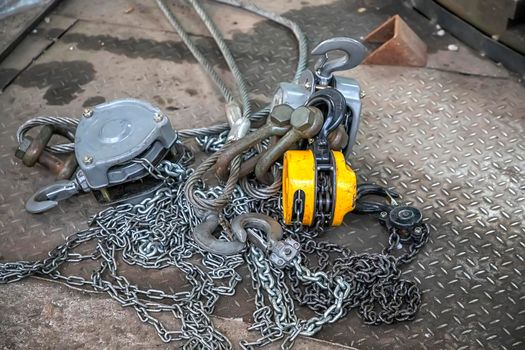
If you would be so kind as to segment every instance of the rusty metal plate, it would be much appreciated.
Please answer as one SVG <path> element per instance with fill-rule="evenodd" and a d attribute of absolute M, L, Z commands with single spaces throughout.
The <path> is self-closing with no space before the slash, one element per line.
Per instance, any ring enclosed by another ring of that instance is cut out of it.
<path fill-rule="evenodd" d="M 471 76 L 432 69 L 371 66 L 362 66 L 346 74 L 359 80 L 367 94 L 363 102 L 364 115 L 352 165 L 362 181 L 373 181 L 400 189 L 404 201 L 422 208 L 432 229 L 431 241 L 405 272 L 406 277 L 417 280 L 424 291 L 423 306 L 415 321 L 388 326 L 365 326 L 355 313 L 320 332 L 318 338 L 362 349 L 383 347 L 464 349 L 471 348 L 523 348 L 525 335 L 525 299 L 524 295 L 525 229 L 525 90 L 514 80 Z M 83 20 L 81 12 L 76 14 L 80 20 L 15 80 L 0 97 L 3 113 L 0 122 L 0 260 L 41 258 L 68 235 L 85 226 L 86 219 L 100 208 L 89 195 L 73 198 L 53 212 L 42 215 L 28 215 L 23 209 L 23 202 L 36 188 L 51 181 L 42 168 L 24 168 L 14 156 L 16 128 L 25 120 L 36 115 L 79 115 L 84 107 L 119 97 L 134 97 L 148 100 L 165 110 L 176 128 L 206 125 L 221 120 L 223 111 L 221 102 L 214 88 L 176 36 L 172 32 Z M 291 78 L 296 52 L 293 38 L 279 27 L 238 12 L 228 18 L 233 22 L 219 24 L 229 28 L 234 21 L 243 19 L 242 30 L 228 32 L 227 38 L 256 100 L 262 105 L 280 80 Z M 446 45 L 445 39 L 432 36 L 433 26 L 404 7 L 388 3 L 327 1 L 322 6 L 302 5 L 295 0 L 282 12 L 302 25 L 312 44 L 331 36 L 347 35 L 361 37 L 397 11 L 418 33 L 434 52 Z M 324 237 L 359 251 L 379 251 L 387 241 L 381 226 L 369 218 L 349 215 L 344 225 Z M 249 321 L 253 310 L 253 294 L 244 268 L 245 279 L 234 298 L 223 298 L 216 307 L 215 315 Z M 141 271 L 129 268 L 130 280 L 149 288 L 185 288 L 172 283 L 181 279 L 172 271 L 149 272 L 146 279 Z M 33 302 L 34 295 L 9 285 L 0 287 L 0 306 L 14 292 L 28 304 Z M 118 320 L 102 312 L 91 314 L 92 326 L 101 333 Z M 198 43 L 213 59 L 217 52 L 208 37 L 196 37 Z M 17 324 L 28 325 L 35 322 L 20 309 Z M 143 16 L 151 17 L 156 12 L 147 5 Z M 71 303 L 88 296 L 72 293 Z M 0 327 L 1 332 L 12 332 L 15 326 Z M 154 329 L 149 329 L 149 337 L 158 342 Z M 49 346 L 64 344 L 50 337 Z M 75 2 L 65 9 L 75 15 Z M 69 327 L 59 327 L 67 339 Z M 114 332 L 113 337 L 125 337 L 124 332 Z M 58 325 L 65 325 L 66 320 L 55 319 Z M 215 64 L 224 68 L 222 61 L 216 59 Z M 40 334 L 30 330 L 29 338 Z M 134 13 L 136 22 L 142 14 Z"/>

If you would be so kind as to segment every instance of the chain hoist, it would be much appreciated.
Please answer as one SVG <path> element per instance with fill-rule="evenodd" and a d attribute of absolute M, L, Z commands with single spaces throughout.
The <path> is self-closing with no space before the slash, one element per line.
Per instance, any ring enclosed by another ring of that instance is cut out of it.
<path fill-rule="evenodd" d="M 330 147 L 329 138 L 332 133 L 336 132 L 344 121 L 348 117 L 345 99 L 337 89 L 328 88 L 313 93 L 303 109 L 309 108 L 308 114 L 309 118 L 318 118 L 323 120 L 322 128 L 316 136 L 312 138 L 307 150 L 290 150 L 285 153 L 283 164 L 283 181 L 282 190 L 284 223 L 289 224 L 297 220 L 305 225 L 311 225 L 318 221 L 324 225 L 331 226 L 336 226 L 341 224 L 345 215 L 354 208 L 356 195 L 356 176 L 352 169 L 347 165 L 343 153 Z"/>
<path fill-rule="evenodd" d="M 73 168 L 69 171 L 67 176 L 52 184 L 39 189 L 26 203 L 26 211 L 33 213 L 40 213 L 51 209 L 61 201 L 79 193 L 93 192 L 99 202 L 108 203 L 134 200 L 138 202 L 160 186 L 161 182 L 150 176 L 144 165 L 154 167 L 170 153 L 180 155 L 180 143 L 175 146 L 178 136 L 171 126 L 169 119 L 161 110 L 144 101 L 129 99 L 124 99 L 105 103 L 84 111 L 81 120 L 69 131 L 74 134 L 74 159 Z M 42 153 L 47 154 L 44 148 L 51 137 L 51 133 L 40 143 Z M 41 139 L 42 131 L 53 130 L 53 126 L 49 125 L 42 128 L 36 140 Z M 23 159 L 27 158 L 29 152 L 25 152 Z M 33 141 L 28 151 L 32 150 Z"/>
<path fill-rule="evenodd" d="M 299 59 L 293 83 L 279 83 L 271 105 L 252 114 L 247 88 L 229 50 L 213 22 L 196 0 L 188 0 L 215 39 L 234 77 L 235 91 L 229 89 L 164 2 L 157 0 L 159 7 L 224 97 L 228 122 L 208 127 L 175 131 L 161 110 L 144 101 L 125 99 L 102 104 L 86 111 L 80 121 L 69 118 L 36 118 L 23 124 L 18 133 L 20 146 L 17 155 L 27 165 L 42 164 L 55 171 L 62 180 L 37 192 L 26 205 L 29 212 L 41 212 L 56 206 L 58 201 L 80 192 L 94 192 L 106 202 L 121 199 L 91 218 L 88 228 L 69 237 L 42 261 L 0 263 L 0 283 L 9 283 L 34 275 L 61 282 L 72 287 L 106 293 L 125 307 L 133 308 L 142 322 L 152 325 L 164 342 L 181 341 L 183 348 L 232 349 L 232 343 L 214 326 L 210 317 L 220 296 L 233 295 L 241 277 L 236 268 L 244 263 L 248 265 L 255 298 L 252 329 L 260 332 L 261 337 L 253 342 L 241 341 L 242 348 L 251 348 L 282 340 L 282 348 L 289 349 L 299 335 L 310 336 L 356 309 L 367 325 L 413 320 L 421 303 L 421 293 L 415 283 L 401 278 L 401 267 L 412 260 L 428 240 L 429 230 L 419 209 L 396 203 L 397 193 L 373 184 L 357 184 L 356 175 L 348 164 L 359 126 L 362 92 L 356 80 L 333 74 L 356 66 L 364 59 L 365 47 L 353 38 L 335 38 L 323 41 L 311 53 L 320 57 L 312 70 L 306 70 L 306 38 L 295 22 L 234 0 L 218 0 L 262 15 L 291 29 L 299 41 Z M 361 254 L 319 239 L 328 227 L 340 225 L 347 212 L 374 215 L 387 230 L 388 244 L 382 252 Z M 131 283 L 119 272 L 121 263 L 152 269 L 174 268 L 182 272 L 191 289 L 175 292 L 146 288 Z M 61 268 L 68 262 L 98 261 L 99 265 L 90 276 L 65 275 Z M 209 157 L 191 169 L 193 154 L 181 141 L 193 136 Z M 130 185 L 153 180 L 154 186 L 137 198 L 126 196 Z M 158 312 L 169 314 L 180 320 L 181 328 L 173 331 L 157 316 Z M 295 311 L 298 304 L 315 312 L 311 318 L 301 319 Z M 66 144 L 47 144 L 54 131 L 72 142 Z M 215 186 L 206 185 L 205 177 L 213 172 L 221 182 Z M 32 140 L 26 132 L 37 126 L 44 126 Z M 69 154 L 66 162 L 57 163 L 51 155 Z M 328 53 L 343 51 L 343 57 L 329 60 Z M 366 200 L 369 196 L 385 198 L 384 202 Z M 80 247 L 92 251 L 78 253 Z M 254 129 L 255 121 L 264 125 Z M 124 196 L 113 195 L 120 190 Z"/>

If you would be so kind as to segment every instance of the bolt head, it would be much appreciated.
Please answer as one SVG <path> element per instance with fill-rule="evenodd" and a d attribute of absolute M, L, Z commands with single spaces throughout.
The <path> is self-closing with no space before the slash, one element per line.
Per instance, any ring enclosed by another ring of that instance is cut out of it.
<path fill-rule="evenodd" d="M 158 112 L 154 114 L 154 121 L 157 122 L 161 122 L 163 120 L 164 116 L 160 113 L 158 113 Z"/>
<path fill-rule="evenodd" d="M 316 119 L 316 110 L 305 106 L 301 106 L 294 111 L 291 116 L 291 123 L 293 127 L 301 131 L 305 131 L 310 128 L 311 128 L 314 123 Z"/>
<path fill-rule="evenodd" d="M 418 226 L 418 228 L 417 226 L 414 230 L 414 233 L 419 235 L 420 234 L 422 233 L 422 228 Z"/>
<path fill-rule="evenodd" d="M 362 99 L 366 97 L 366 92 L 364 90 L 360 90 L 359 95 L 360 99 Z"/>
<path fill-rule="evenodd" d="M 93 114 L 93 110 L 89 109 L 85 109 L 82 115 L 83 115 L 84 118 L 90 118 Z"/>
<path fill-rule="evenodd" d="M 83 162 L 84 164 L 89 165 L 93 163 L 93 157 L 90 155 L 86 155 L 85 157 L 84 155 Z"/>
<path fill-rule="evenodd" d="M 281 126 L 285 126 L 289 124 L 290 122 L 291 116 L 293 112 L 293 108 L 290 106 L 286 104 L 281 104 L 274 107 L 269 116 L 271 122 L 276 125 Z"/>
<path fill-rule="evenodd" d="M 388 213 L 384 211 L 383 210 L 380 214 L 381 219 L 382 218 L 386 218 L 388 215 Z"/>

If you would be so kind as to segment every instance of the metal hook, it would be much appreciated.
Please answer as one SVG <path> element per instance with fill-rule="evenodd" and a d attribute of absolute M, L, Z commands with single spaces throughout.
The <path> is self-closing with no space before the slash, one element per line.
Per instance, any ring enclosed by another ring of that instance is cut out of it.
<path fill-rule="evenodd" d="M 79 193 L 79 189 L 76 182 L 67 180 L 62 180 L 41 188 L 29 198 L 25 206 L 26 210 L 31 213 L 41 213 L 51 209 L 57 206 L 59 201 L 69 198 Z"/>
<path fill-rule="evenodd" d="M 257 213 L 247 213 L 239 215 L 233 219 L 231 223 L 232 231 L 239 241 L 246 242 L 247 238 L 256 246 L 266 252 L 269 252 L 276 243 L 282 239 L 283 233 L 282 227 L 276 220 L 269 216 Z M 262 237 L 256 234 L 252 231 L 247 231 L 246 228 L 253 228 L 261 230 L 265 233 L 265 237 Z"/>
<path fill-rule="evenodd" d="M 273 218 L 264 214 L 254 213 L 242 214 L 233 219 L 231 223 L 232 231 L 240 241 L 246 241 L 247 238 L 256 246 L 262 250 L 265 254 L 269 255 L 270 260 L 278 267 L 284 267 L 290 264 L 299 253 L 300 243 L 290 238 L 283 240 L 283 231 L 281 225 Z M 246 230 L 251 227 L 264 231 L 264 238 L 250 230 Z"/>
<path fill-rule="evenodd" d="M 196 226 L 193 231 L 193 237 L 196 243 L 203 249 L 214 254 L 225 255 L 234 255 L 239 253 L 245 248 L 245 241 L 226 241 L 220 240 L 213 236 L 212 234 L 219 225 L 219 217 L 217 213 L 212 212 L 207 214 L 203 222 Z"/>
<path fill-rule="evenodd" d="M 317 45 L 311 52 L 312 55 L 322 55 L 315 64 L 315 71 L 319 78 L 327 80 L 331 78 L 333 72 L 347 70 L 355 67 L 361 63 L 365 57 L 366 49 L 362 43 L 354 39 L 345 37 L 336 37 L 324 41 Z M 327 54 L 331 51 L 342 51 L 345 56 L 329 60 Z"/>

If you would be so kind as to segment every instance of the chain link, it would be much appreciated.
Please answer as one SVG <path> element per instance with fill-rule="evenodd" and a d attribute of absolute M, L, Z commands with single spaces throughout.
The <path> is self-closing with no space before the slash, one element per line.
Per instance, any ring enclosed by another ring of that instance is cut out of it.
<path fill-rule="evenodd" d="M 215 328 L 209 317 L 221 295 L 233 295 L 241 277 L 236 269 L 246 261 L 249 267 L 255 296 L 256 309 L 250 329 L 260 331 L 261 337 L 253 342 L 241 342 L 242 348 L 249 349 L 283 339 L 282 348 L 291 348 L 298 335 L 312 336 L 325 325 L 336 322 L 355 307 L 366 324 L 389 323 L 413 319 L 421 303 L 421 292 L 414 283 L 400 278 L 400 267 L 413 259 L 428 239 L 428 227 L 410 241 L 402 240 L 395 230 L 390 231 L 388 245 L 382 253 L 356 254 L 332 243 L 315 240 L 324 230 L 321 226 L 305 227 L 298 223 L 287 227 L 282 223 L 280 195 L 258 196 L 238 185 L 232 193 L 232 200 L 221 212 L 222 226 L 228 228 L 227 222 L 237 215 L 250 212 L 257 212 L 272 216 L 280 221 L 286 236 L 301 242 L 301 252 L 286 269 L 279 269 L 256 246 L 251 246 L 244 255 L 225 257 L 205 252 L 194 243 L 191 232 L 201 220 L 184 195 L 184 184 L 193 170 L 187 166 L 194 156 L 185 148 L 185 154 L 175 163 L 165 160 L 155 166 L 143 159 L 137 160 L 152 176 L 164 181 L 164 186 L 157 190 L 153 196 L 136 205 L 123 204 L 105 209 L 93 217 L 88 228 L 72 235 L 61 245 L 51 251 L 46 259 L 34 262 L 24 261 L 0 264 L 0 283 L 11 283 L 32 275 L 61 282 L 73 288 L 107 293 L 124 307 L 133 307 L 141 321 L 153 326 L 163 341 L 184 341 L 183 348 L 229 349 L 233 346 L 226 337 Z M 173 293 L 154 289 L 146 289 L 130 283 L 118 270 L 121 263 L 139 266 L 146 269 L 176 268 L 183 273 L 191 289 Z M 61 270 L 65 263 L 79 263 L 89 260 L 99 261 L 99 267 L 88 277 L 62 274 Z M 170 329 L 154 315 L 160 312 L 170 313 L 182 323 L 179 330 Z M 223 189 L 220 185 L 196 190 L 194 195 L 210 199 L 220 198 Z M 296 313 L 296 304 L 313 310 L 317 315 L 307 320 L 298 320 Z M 88 242 L 95 242 L 95 247 L 88 255 L 77 251 Z M 220 239 L 230 239 L 231 233 L 226 230 L 220 233 Z M 312 267 L 309 261 L 316 257 L 316 266 Z M 403 254 L 398 254 L 400 245 L 405 249 Z"/>
<path fill-rule="evenodd" d="M 153 326 L 163 341 L 182 340 L 185 348 L 228 349 L 232 347 L 228 339 L 215 328 L 209 317 L 220 295 L 233 295 L 241 277 L 235 269 L 244 262 L 240 255 L 229 257 L 218 257 L 201 250 L 191 239 L 191 230 L 201 221 L 183 195 L 183 183 L 192 171 L 179 164 L 162 161 L 157 168 L 144 160 L 139 161 L 154 176 L 165 181 L 165 186 L 158 190 L 152 198 L 146 199 L 137 205 L 123 204 L 103 210 L 91 219 L 90 227 L 67 238 L 65 243 L 52 250 L 43 261 L 7 263 L 0 264 L 0 282 L 5 283 L 13 282 L 32 275 L 60 281 L 69 286 L 80 287 L 107 293 L 123 306 L 134 308 L 140 320 Z M 161 290 L 145 289 L 131 283 L 118 271 L 121 263 L 139 266 L 146 269 L 175 268 L 182 272 L 192 290 L 169 293 Z M 69 275 L 63 275 L 60 270 L 65 263 L 77 263 L 88 260 L 99 260 L 99 266 L 90 277 Z M 159 312 L 168 312 L 181 321 L 181 330 L 171 330 L 153 315 Z M 82 255 L 74 251 L 88 242 L 95 242 L 96 246 L 91 253 Z M 224 213 L 228 220 L 235 211 L 250 211 L 249 205 L 239 208 L 240 201 L 236 201 L 237 209 Z"/>

